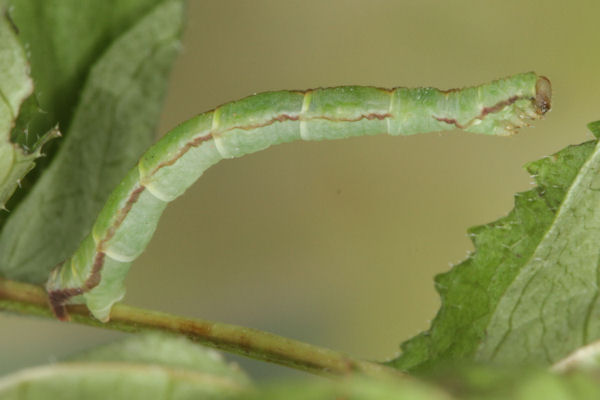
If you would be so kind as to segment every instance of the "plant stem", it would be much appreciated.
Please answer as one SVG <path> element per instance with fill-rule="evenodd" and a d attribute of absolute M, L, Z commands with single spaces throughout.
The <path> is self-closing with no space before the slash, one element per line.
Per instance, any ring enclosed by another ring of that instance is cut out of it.
<path fill-rule="evenodd" d="M 68 307 L 72 322 L 126 332 L 164 331 L 183 335 L 198 343 L 229 352 L 294 368 L 321 375 L 345 375 L 357 372 L 375 376 L 401 376 L 400 372 L 388 367 L 372 362 L 354 359 L 341 353 L 254 329 L 232 325 L 176 316 L 165 313 L 137 308 L 117 303 L 112 309 L 110 322 L 103 323 L 93 318 L 86 307 L 80 305 Z M 0 310 L 41 317 L 54 318 L 49 306 L 48 298 L 44 289 L 38 286 L 0 278 Z"/>

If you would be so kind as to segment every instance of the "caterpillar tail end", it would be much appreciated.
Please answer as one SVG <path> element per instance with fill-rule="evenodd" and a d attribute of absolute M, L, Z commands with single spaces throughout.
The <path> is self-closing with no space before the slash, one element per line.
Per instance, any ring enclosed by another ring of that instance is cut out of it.
<path fill-rule="evenodd" d="M 49 306 L 52 312 L 57 319 L 64 322 L 70 321 L 70 317 L 66 306 L 71 298 L 80 294 L 81 294 L 81 289 L 73 288 L 64 288 L 60 286 L 59 279 L 60 270 L 64 263 L 64 262 L 56 266 L 51 273 L 46 284 L 46 290 L 48 297 Z"/>
<path fill-rule="evenodd" d="M 67 293 L 64 291 L 59 290 L 55 291 L 48 291 L 49 304 L 53 314 L 59 320 L 63 322 L 70 322 L 70 316 L 67 310 L 66 303 L 67 305 L 68 300 L 76 294 Z"/>
<path fill-rule="evenodd" d="M 550 80 L 544 76 L 539 76 L 536 85 L 536 95 L 534 100 L 535 108 L 536 113 L 541 117 L 551 109 L 552 86 Z"/>
<path fill-rule="evenodd" d="M 70 321 L 70 316 L 68 312 L 67 305 L 71 303 L 73 298 L 83 294 L 86 290 L 86 286 L 78 285 L 71 281 L 65 282 L 65 276 L 62 272 L 66 262 L 62 262 L 55 267 L 51 272 L 45 288 L 48 295 L 48 300 L 49 306 L 52 312 L 57 319 L 64 322 Z"/>

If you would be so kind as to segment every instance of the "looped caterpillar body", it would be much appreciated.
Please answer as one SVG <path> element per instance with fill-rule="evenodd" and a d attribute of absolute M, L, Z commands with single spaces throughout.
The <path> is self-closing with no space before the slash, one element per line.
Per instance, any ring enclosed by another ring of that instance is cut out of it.
<path fill-rule="evenodd" d="M 371 87 L 351 86 L 295 91 L 265 92 L 223 105 L 188 120 L 171 131 L 147 151 L 112 193 L 88 235 L 73 256 L 53 270 L 46 285 L 53 311 L 59 319 L 68 319 L 66 304 L 85 302 L 95 318 L 108 322 L 111 306 L 125 295 L 123 281 L 131 262 L 142 253 L 155 230 L 161 214 L 167 204 L 179 196 L 200 177 L 205 170 L 222 159 L 238 157 L 264 149 L 272 145 L 297 140 L 322 140 L 374 134 L 407 135 L 459 128 L 470 132 L 494 135 L 510 135 L 531 120 L 541 118 L 551 107 L 551 86 L 548 78 L 529 72 L 478 86 L 461 89 L 443 90 L 431 88 L 403 88 L 386 89 Z"/>

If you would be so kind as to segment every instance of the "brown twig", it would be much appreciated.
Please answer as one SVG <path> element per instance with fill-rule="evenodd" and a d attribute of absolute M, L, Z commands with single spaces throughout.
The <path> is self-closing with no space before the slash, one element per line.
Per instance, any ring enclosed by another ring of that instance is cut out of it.
<path fill-rule="evenodd" d="M 254 329 L 232 325 L 176 316 L 165 313 L 137 308 L 117 303 L 112 309 L 110 321 L 103 323 L 93 318 L 86 306 L 69 306 L 68 311 L 71 316 L 71 322 L 126 332 L 160 331 L 181 334 L 201 344 L 229 352 L 294 368 L 321 375 L 347 375 L 353 373 L 361 373 L 373 376 L 401 376 L 401 372 L 377 363 L 354 359 L 341 353 Z M 54 318 L 49 306 L 47 294 L 42 287 L 0 278 L 0 310 L 39 317 Z"/>

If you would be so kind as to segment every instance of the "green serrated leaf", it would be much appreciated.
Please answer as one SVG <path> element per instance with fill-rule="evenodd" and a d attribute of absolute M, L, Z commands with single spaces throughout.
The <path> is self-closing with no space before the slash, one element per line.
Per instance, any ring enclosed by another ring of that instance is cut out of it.
<path fill-rule="evenodd" d="M 150 334 L 136 337 L 117 343 L 101 347 L 65 362 L 24 370 L 0 379 L 0 398 L 25 400 L 48 399 L 224 399 L 249 388 L 248 377 L 234 365 L 227 364 L 218 353 L 213 350 L 204 348 L 183 338 L 156 334 Z"/>
<path fill-rule="evenodd" d="M 141 16 L 138 22 L 112 44 L 90 71 L 67 136 L 49 169 L 43 175 L 31 192 L 10 217 L 0 235 L 0 274 L 13 279 L 34 283 L 43 283 L 52 268 L 73 252 L 90 227 L 109 193 L 152 140 L 166 86 L 166 78 L 178 49 L 183 20 L 183 3 L 178 0 L 165 0 L 146 15 Z"/>
<path fill-rule="evenodd" d="M 29 75 L 29 65 L 24 51 L 19 42 L 9 19 L 3 15 L 0 18 L 0 208 L 4 208 L 7 201 L 12 195 L 23 177 L 35 166 L 34 160 L 40 156 L 42 145 L 57 134 L 57 130 L 53 130 L 44 135 L 30 151 L 11 141 L 10 134 L 15 124 L 24 100 L 33 92 L 33 82 Z M 0 12 L 4 11 L 0 2 Z"/>
<path fill-rule="evenodd" d="M 426 370 L 449 361 L 470 360 L 513 364 L 532 363 L 551 364 L 575 349 L 600 337 L 600 314 L 598 290 L 598 272 L 600 255 L 600 153 L 595 140 L 576 146 L 570 146 L 554 155 L 527 165 L 527 170 L 533 175 L 538 186 L 534 189 L 516 195 L 514 208 L 509 215 L 495 222 L 469 230 L 476 250 L 468 259 L 436 278 L 436 287 L 441 296 L 442 306 L 428 331 L 404 343 L 401 356 L 389 363 L 397 368 L 411 370 Z"/>

